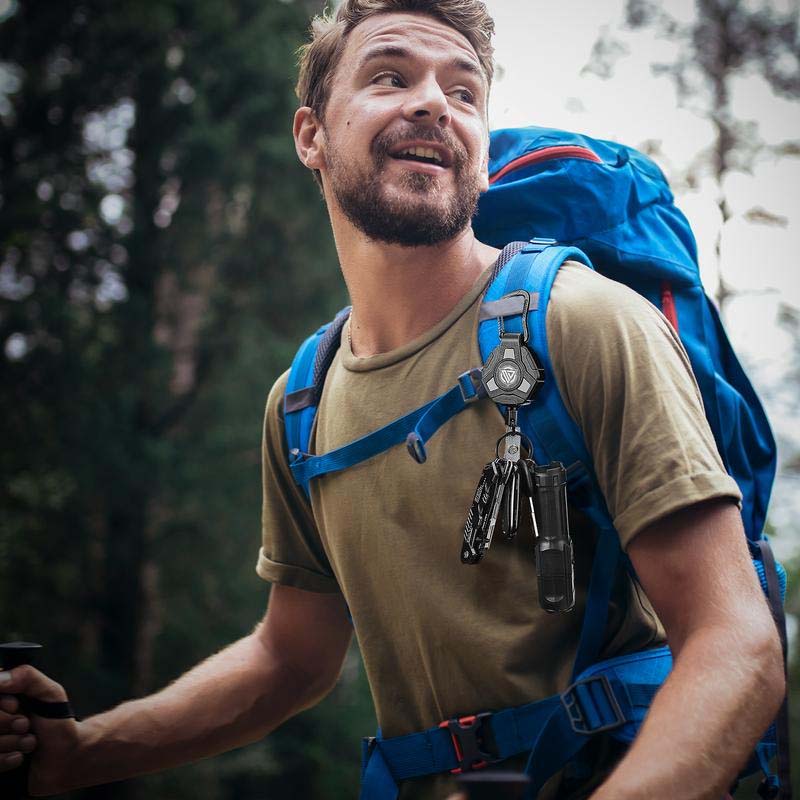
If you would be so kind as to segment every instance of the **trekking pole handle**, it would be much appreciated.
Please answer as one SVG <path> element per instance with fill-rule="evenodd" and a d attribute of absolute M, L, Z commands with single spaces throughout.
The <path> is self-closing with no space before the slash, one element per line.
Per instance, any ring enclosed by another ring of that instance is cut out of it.
<path fill-rule="evenodd" d="M 0 797 L 9 800 L 21 800 L 28 797 L 28 774 L 30 766 L 30 756 L 23 754 L 23 762 L 19 767 L 4 773 L 0 773 Z M 36 643 L 15 641 L 0 644 L 0 666 L 5 671 L 24 664 L 32 664 L 36 656 L 42 649 L 42 645 Z M 24 695 L 17 695 L 19 706 L 18 713 L 27 715 L 27 705 Z"/>

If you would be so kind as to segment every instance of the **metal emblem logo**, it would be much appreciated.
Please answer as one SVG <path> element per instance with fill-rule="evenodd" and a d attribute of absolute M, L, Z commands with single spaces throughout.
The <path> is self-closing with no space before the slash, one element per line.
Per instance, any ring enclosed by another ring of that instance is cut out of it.
<path fill-rule="evenodd" d="M 514 388 L 519 381 L 520 376 L 520 372 L 519 368 L 512 364 L 507 364 L 499 367 L 497 374 L 497 378 L 500 385 L 504 388 Z"/>

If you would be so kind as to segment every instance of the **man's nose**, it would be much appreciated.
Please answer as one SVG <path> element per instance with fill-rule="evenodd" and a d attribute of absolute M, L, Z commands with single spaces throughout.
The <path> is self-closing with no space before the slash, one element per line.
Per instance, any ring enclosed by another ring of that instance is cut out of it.
<path fill-rule="evenodd" d="M 447 97 L 435 77 L 431 76 L 418 83 L 408 95 L 403 111 L 405 117 L 410 121 L 418 123 L 423 122 L 445 126 L 450 123 L 451 115 Z"/>

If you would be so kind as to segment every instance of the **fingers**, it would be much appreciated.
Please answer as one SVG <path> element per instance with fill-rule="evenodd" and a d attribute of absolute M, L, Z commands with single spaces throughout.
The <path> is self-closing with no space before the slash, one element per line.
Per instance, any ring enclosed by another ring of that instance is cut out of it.
<path fill-rule="evenodd" d="M 14 752 L 0 756 L 0 772 L 11 770 L 21 765 L 24 757 L 21 752 Z"/>
<path fill-rule="evenodd" d="M 18 716 L 0 713 L 0 736 L 10 732 L 21 735 L 27 733 L 30 727 L 30 720 L 26 717 L 22 716 Z"/>
<path fill-rule="evenodd" d="M 19 707 L 19 703 L 15 697 L 3 694 L 0 698 L 0 772 L 17 768 L 22 763 L 23 755 L 32 752 L 36 747 L 36 737 L 29 733 L 30 721 L 27 717 L 15 714 Z"/>
<path fill-rule="evenodd" d="M 0 712 L 5 712 L 9 714 L 14 714 L 18 712 L 19 708 L 19 702 L 17 698 L 12 695 L 0 695 Z"/>
<path fill-rule="evenodd" d="M 16 751 L 27 753 L 33 751 L 36 746 L 36 737 L 30 734 L 22 736 L 8 735 L 0 735 L 0 754 L 9 754 Z"/>
<path fill-rule="evenodd" d="M 67 696 L 63 687 L 30 665 L 22 665 L 8 671 L 0 671 L 0 691 L 7 694 L 24 694 L 47 702 L 62 702 L 67 700 Z"/>
<path fill-rule="evenodd" d="M 28 732 L 30 727 L 30 721 L 27 717 L 20 714 L 10 713 L 4 710 L 0 710 L 0 736 L 9 733 L 13 733 L 22 735 Z M 18 704 L 15 698 L 10 698 L 0 697 L 0 709 L 3 709 L 3 707 L 18 709 Z M 13 703 L 3 701 L 13 699 Z"/>
<path fill-rule="evenodd" d="M 33 752 L 37 744 L 36 736 L 29 734 L 23 736 L 7 735 L 0 735 L 0 773 L 17 768 L 22 764 L 24 755 Z"/>

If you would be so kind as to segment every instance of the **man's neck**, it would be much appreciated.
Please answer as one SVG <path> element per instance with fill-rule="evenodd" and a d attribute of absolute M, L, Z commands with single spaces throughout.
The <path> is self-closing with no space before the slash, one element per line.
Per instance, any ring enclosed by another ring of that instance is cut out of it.
<path fill-rule="evenodd" d="M 470 289 L 478 278 L 497 258 L 499 251 L 480 242 L 475 237 L 470 227 L 452 239 L 439 245 L 427 247 L 404 247 L 371 241 L 351 229 L 334 231 L 342 271 L 353 305 L 350 330 L 353 353 L 359 357 L 367 357 L 399 348 L 423 334 L 447 316 Z"/>

